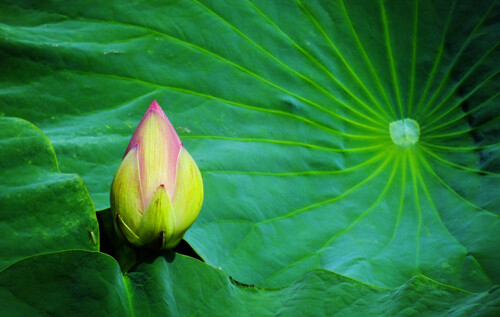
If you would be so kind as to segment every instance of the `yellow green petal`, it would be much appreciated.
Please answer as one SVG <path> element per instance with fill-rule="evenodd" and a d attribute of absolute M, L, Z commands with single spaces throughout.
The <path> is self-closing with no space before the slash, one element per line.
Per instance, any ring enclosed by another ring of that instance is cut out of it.
<path fill-rule="evenodd" d="M 171 238 L 168 241 L 164 236 L 163 243 L 163 249 L 172 249 L 179 244 L 182 239 L 183 236 L 175 236 Z"/>
<path fill-rule="evenodd" d="M 170 241 L 174 233 L 176 222 L 172 204 L 168 193 L 164 185 L 158 187 L 153 198 L 150 202 L 142 217 L 138 230 L 138 235 L 146 244 L 150 244 L 160 237 L 160 234 L 163 234 L 163 241 Z"/>
<path fill-rule="evenodd" d="M 111 190 L 110 201 L 112 210 L 115 215 L 119 213 L 124 222 L 133 230 L 137 228 L 140 221 L 141 215 L 143 209 L 142 196 L 139 175 L 139 170 L 137 158 L 137 147 L 133 147 L 127 154 L 123 160 L 116 173 L 112 185 Z"/>
<path fill-rule="evenodd" d="M 183 146 L 181 148 L 177 162 L 177 171 L 175 191 L 173 199 L 173 203 L 176 220 L 176 237 L 181 237 L 185 232 L 195 221 L 200 211 L 203 200 L 203 184 L 201 174 L 196 164 L 191 156 Z"/>
<path fill-rule="evenodd" d="M 119 213 L 118 213 L 115 220 L 116 226 L 127 241 L 136 246 L 140 246 L 144 245 L 143 241 L 129 228 L 122 218 Z"/>

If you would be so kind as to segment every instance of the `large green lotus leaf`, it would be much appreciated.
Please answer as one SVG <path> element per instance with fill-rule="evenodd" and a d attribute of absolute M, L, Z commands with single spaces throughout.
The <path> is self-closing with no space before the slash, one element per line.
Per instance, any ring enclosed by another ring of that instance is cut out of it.
<path fill-rule="evenodd" d="M 58 168 L 54 151 L 47 137 L 32 124 L 21 119 L 2 117 L 0 121 L 0 230 L 2 238 L 0 242 L 0 270 L 21 259 L 36 254 L 71 249 L 98 250 L 99 241 L 98 224 L 91 199 L 79 175 L 61 173 Z"/>
<path fill-rule="evenodd" d="M 291 285 L 280 289 L 268 289 L 242 284 L 233 280 L 220 271 L 192 258 L 173 253 L 155 258 L 138 265 L 133 272 L 122 275 L 116 261 L 103 253 L 83 251 L 67 251 L 32 257 L 19 262 L 0 273 L 0 305 L 3 314 L 10 316 L 171 316 L 384 316 L 406 315 L 439 316 L 445 314 L 452 316 L 492 316 L 500 311 L 500 290 L 496 288 L 484 293 L 471 293 L 445 286 L 421 276 L 416 276 L 400 287 L 392 290 L 370 286 L 324 270 L 314 270 L 304 275 Z"/>
<path fill-rule="evenodd" d="M 417 274 L 467 290 L 480 291 L 500 282 L 500 213 L 499 114 L 500 8 L 496 1 L 319 1 L 202 1 L 124 3 L 120 1 L 3 1 L 0 11 L 0 66 L 2 70 L 0 112 L 33 121 L 51 138 L 63 171 L 80 173 L 87 184 L 98 210 L 107 208 L 110 183 L 133 131 L 151 100 L 157 98 L 203 172 L 206 199 L 199 219 L 185 237 L 207 262 L 246 284 L 286 286 L 310 269 L 323 268 L 378 286 L 398 287 Z M 408 117 L 420 127 L 402 124 L 393 137 L 411 142 L 410 133 L 420 131 L 416 144 L 396 145 L 390 135 L 389 123 Z"/>

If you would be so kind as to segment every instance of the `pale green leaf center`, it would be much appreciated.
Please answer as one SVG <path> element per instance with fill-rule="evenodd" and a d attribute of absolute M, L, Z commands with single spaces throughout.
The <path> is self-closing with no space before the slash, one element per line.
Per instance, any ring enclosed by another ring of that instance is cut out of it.
<path fill-rule="evenodd" d="M 405 119 L 391 122 L 389 126 L 390 130 L 390 134 L 393 141 L 396 145 L 405 146 L 414 145 L 418 141 L 420 133 L 420 129 L 418 123 L 412 119 L 407 118 Z"/>

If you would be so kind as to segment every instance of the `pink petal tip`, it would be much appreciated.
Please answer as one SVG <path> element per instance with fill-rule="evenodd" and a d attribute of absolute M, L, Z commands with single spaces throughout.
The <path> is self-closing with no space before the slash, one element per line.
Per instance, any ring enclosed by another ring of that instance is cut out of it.
<path fill-rule="evenodd" d="M 164 117 L 166 117 L 166 116 L 163 111 L 159 105 L 156 100 L 153 100 L 148 109 L 146 113 L 153 111 L 155 111 L 159 113 Z"/>

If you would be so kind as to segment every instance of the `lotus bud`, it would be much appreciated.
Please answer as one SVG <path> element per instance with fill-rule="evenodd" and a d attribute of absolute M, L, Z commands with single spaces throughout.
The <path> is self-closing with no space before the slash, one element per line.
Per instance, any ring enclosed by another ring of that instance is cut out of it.
<path fill-rule="evenodd" d="M 156 101 L 153 101 L 140 122 L 126 150 L 122 161 L 115 175 L 111 189 L 111 207 L 115 222 L 115 227 L 129 243 L 139 247 L 145 246 L 151 248 L 171 249 L 179 243 L 187 229 L 193 224 L 201 209 L 203 198 L 203 185 L 200 172 L 194 160 L 183 146 L 177 134 L 166 116 Z"/>

